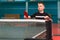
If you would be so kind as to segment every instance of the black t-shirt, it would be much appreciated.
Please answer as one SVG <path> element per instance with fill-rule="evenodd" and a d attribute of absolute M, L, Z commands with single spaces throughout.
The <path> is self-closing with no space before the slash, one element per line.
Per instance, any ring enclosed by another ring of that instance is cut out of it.
<path fill-rule="evenodd" d="M 45 13 L 40 13 L 38 12 L 36 13 L 32 15 L 31 14 L 31 18 L 38 19 L 44 19 L 44 16 L 49 16 L 51 19 L 50 15 L 44 12 Z"/>

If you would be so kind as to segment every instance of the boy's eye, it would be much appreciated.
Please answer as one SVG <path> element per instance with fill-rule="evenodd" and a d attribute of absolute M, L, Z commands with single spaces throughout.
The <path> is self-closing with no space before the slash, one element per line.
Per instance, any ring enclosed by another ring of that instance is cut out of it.
<path fill-rule="evenodd" d="M 39 6 L 37 7 L 41 7 L 43 6 Z"/>

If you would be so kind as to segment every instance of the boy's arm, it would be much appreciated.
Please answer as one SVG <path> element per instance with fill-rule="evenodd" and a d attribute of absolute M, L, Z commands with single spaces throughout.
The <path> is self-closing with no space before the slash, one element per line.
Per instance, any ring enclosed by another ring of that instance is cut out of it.
<path fill-rule="evenodd" d="M 44 18 L 46 21 L 50 21 L 48 20 L 52 21 L 52 20 L 49 16 L 45 16 Z"/>

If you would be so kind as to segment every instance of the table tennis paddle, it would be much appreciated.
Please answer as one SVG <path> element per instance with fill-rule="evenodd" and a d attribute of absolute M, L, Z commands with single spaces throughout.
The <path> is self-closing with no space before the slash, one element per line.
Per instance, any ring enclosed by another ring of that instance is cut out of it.
<path fill-rule="evenodd" d="M 28 14 L 25 10 L 24 13 L 24 17 L 25 15 L 27 19 L 28 18 Z"/>

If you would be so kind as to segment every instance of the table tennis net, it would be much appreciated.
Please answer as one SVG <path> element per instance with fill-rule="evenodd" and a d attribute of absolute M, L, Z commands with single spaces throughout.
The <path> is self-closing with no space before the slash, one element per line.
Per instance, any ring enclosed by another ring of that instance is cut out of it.
<path fill-rule="evenodd" d="M 1 38 L 17 38 L 20 39 L 21 38 L 21 39 L 31 38 L 34 39 L 34 38 L 37 38 L 37 39 L 44 39 L 44 37 L 41 37 L 46 30 L 45 26 L 46 27 L 46 23 L 45 22 L 33 22 L 33 21 L 32 22 L 28 22 L 28 21 L 27 22 L 20 22 L 19 20 L 18 22 L 6 22 L 4 21 L 4 22 L 3 21 L 0 21 L 0 36 Z M 12 21 L 14 21 L 13 19 Z M 7 20 L 8 21 L 8 20 Z M 3 33 L 3 34 L 2 34 Z M 7 33 L 7 34 L 6 33 Z M 7 35 L 8 34 L 8 35 Z M 42 34 L 42 35 L 41 35 Z M 41 36 L 40 35 L 41 35 Z M 39 36 L 40 36 L 40 37 Z"/>

